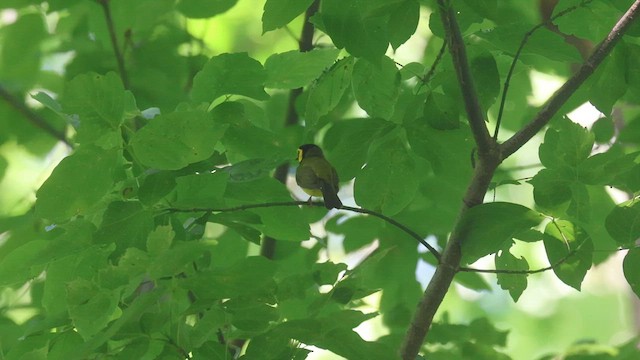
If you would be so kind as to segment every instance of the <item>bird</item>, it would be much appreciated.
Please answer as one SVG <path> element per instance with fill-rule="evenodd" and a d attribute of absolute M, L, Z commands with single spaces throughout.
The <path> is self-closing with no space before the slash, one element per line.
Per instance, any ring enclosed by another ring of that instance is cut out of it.
<path fill-rule="evenodd" d="M 309 202 L 313 196 L 323 196 L 325 207 L 328 209 L 337 208 L 341 208 L 343 205 L 337 194 L 339 187 L 339 179 L 335 169 L 325 158 L 322 149 L 318 146 L 314 144 L 304 144 L 299 147 L 297 151 L 297 159 L 299 165 L 296 171 L 296 182 L 310 197 Z"/>

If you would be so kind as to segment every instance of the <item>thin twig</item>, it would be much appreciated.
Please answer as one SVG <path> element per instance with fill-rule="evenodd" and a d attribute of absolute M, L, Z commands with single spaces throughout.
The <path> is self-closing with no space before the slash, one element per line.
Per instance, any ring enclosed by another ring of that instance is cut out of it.
<path fill-rule="evenodd" d="M 501 145 L 501 154 L 503 160 L 515 152 L 527 142 L 545 126 L 570 97 L 586 80 L 604 60 L 611 52 L 617 43 L 637 18 L 640 11 L 640 0 L 636 0 L 622 17 L 618 21 L 607 36 L 596 48 L 592 54 L 583 64 L 578 71 L 557 90 L 538 113 L 534 119 Z"/>
<path fill-rule="evenodd" d="M 535 32 L 542 27 L 546 26 L 561 17 L 579 8 L 587 5 L 594 0 L 584 0 L 579 4 L 568 8 L 562 11 L 545 21 L 535 26 L 525 34 L 515 54 L 503 86 L 502 96 L 493 137 L 494 141 L 497 141 L 497 139 L 501 123 L 511 78 L 518 60 L 523 49 L 530 37 Z"/>
<path fill-rule="evenodd" d="M 282 202 L 273 202 L 249 204 L 225 208 L 167 208 L 163 210 L 169 213 L 204 212 L 230 212 L 269 207 L 290 206 L 324 206 L 324 203 L 319 202 L 315 203 L 310 203 L 306 201 L 284 201 Z M 343 206 L 338 209 L 365 214 L 377 217 L 395 226 L 409 235 L 421 244 L 431 252 L 435 258 L 440 261 L 441 254 L 432 246 L 426 242 L 423 238 L 414 231 L 397 221 L 383 214 L 371 210 L 347 206 Z"/>
<path fill-rule="evenodd" d="M 423 78 L 422 81 L 424 85 L 429 82 L 431 78 L 434 74 L 436 69 L 440 62 L 445 52 L 447 45 L 447 43 L 448 42 L 444 41 L 440 48 L 440 49 L 436 57 L 429 70 Z"/>
<path fill-rule="evenodd" d="M 130 89 L 128 75 L 126 70 L 124 58 L 122 53 L 118 44 L 115 28 L 109 4 L 110 0 L 97 0 L 100 5 L 102 6 L 111 42 L 115 57 L 117 62 L 118 68 L 123 85 L 125 89 Z"/>
<path fill-rule="evenodd" d="M 73 148 L 73 144 L 66 138 L 65 134 L 52 126 L 42 117 L 27 106 L 24 102 L 20 101 L 17 97 L 7 91 L 4 87 L 0 85 L 0 97 L 4 99 L 7 103 L 19 112 L 33 125 L 43 130 L 56 139 L 64 143 L 71 148 Z"/>

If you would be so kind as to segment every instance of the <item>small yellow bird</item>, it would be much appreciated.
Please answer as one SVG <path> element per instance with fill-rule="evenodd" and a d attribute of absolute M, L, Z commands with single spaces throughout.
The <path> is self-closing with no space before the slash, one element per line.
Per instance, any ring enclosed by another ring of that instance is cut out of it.
<path fill-rule="evenodd" d="M 297 159 L 299 163 L 296 173 L 296 182 L 305 192 L 311 196 L 323 196 L 326 209 L 341 208 L 343 205 L 337 194 L 339 187 L 339 181 L 337 173 L 333 166 L 325 159 L 321 148 L 313 144 L 306 144 L 300 146 L 297 151 Z"/>

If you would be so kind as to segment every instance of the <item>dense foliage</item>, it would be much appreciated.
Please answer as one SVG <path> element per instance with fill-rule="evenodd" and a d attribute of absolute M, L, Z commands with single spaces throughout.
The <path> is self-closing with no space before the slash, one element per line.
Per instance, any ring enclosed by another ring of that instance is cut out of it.
<path fill-rule="evenodd" d="M 535 272 L 549 272 L 577 291 L 592 267 L 625 250 L 623 273 L 633 292 L 640 296 L 640 204 L 635 196 L 640 190 L 640 22 L 611 31 L 631 6 L 637 14 L 638 1 L 404 0 L 261 0 L 262 30 L 209 21 L 253 2 L 232 0 L 3 0 L 0 4 L 0 176 L 4 176 L 0 230 L 0 359 L 304 359 L 316 346 L 348 359 L 413 359 L 412 341 L 428 359 L 509 359 L 504 350 L 510 329 L 499 329 L 483 316 L 455 325 L 445 312 L 434 323 L 413 313 L 436 311 L 453 281 L 469 289 L 498 291 L 479 270 L 496 273 L 497 283 L 517 302 Z M 332 211 L 294 201 L 307 198 L 285 182 L 299 144 L 319 143 L 341 177 L 343 202 L 359 206 Z M 631 359 L 640 356 L 632 338 L 621 344 L 579 344 L 560 357 L 586 359 Z M 534 73 L 576 80 L 584 69 L 585 75 L 545 105 L 532 100 Z M 10 170 L 17 148 L 42 162 L 63 157 L 44 181 Z M 568 113 L 585 103 L 591 103 L 603 116 L 587 129 Z M 353 329 L 374 317 L 384 323 L 386 335 L 367 342 Z M 424 295 L 415 268 L 425 262 L 438 269 Z M 328 258 L 327 247 L 339 241 L 351 265 Z M 549 264 L 541 266 L 528 249 L 543 245 Z M 17 199 L 10 189 L 18 181 L 36 187 Z M 402 63 L 395 57 L 409 45 L 415 61 Z M 473 263 L 493 254 L 495 269 Z M 375 312 L 369 310 L 371 294 L 380 298 Z M 597 67 L 593 75 L 581 64 L 592 61 Z M 597 45 L 606 38 L 616 38 L 609 48 Z M 612 199 L 611 188 L 628 196 Z M 517 152 L 531 138 L 534 146 Z M 406 44 L 411 39 L 427 45 Z"/>

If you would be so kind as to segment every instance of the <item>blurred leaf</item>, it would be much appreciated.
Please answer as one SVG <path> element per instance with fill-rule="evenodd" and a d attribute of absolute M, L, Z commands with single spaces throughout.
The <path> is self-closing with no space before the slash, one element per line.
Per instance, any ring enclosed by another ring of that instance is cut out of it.
<path fill-rule="evenodd" d="M 473 78 L 481 108 L 487 110 L 494 104 L 501 90 L 500 77 L 497 66 L 496 61 L 490 52 L 483 52 L 470 59 L 470 68 Z"/>
<path fill-rule="evenodd" d="M 224 206 L 223 197 L 229 177 L 227 173 L 217 171 L 214 173 L 189 175 L 176 178 L 176 191 L 177 195 L 174 206 L 185 208 L 214 208 Z"/>
<path fill-rule="evenodd" d="M 398 5 L 390 14 L 388 26 L 389 26 L 389 41 L 393 48 L 396 49 L 406 42 L 416 31 L 419 22 L 420 14 L 420 5 L 418 1 L 412 0 L 407 0 Z"/>
<path fill-rule="evenodd" d="M 270 88 L 291 89 L 299 88 L 307 85 L 320 76 L 324 70 L 334 63 L 339 53 L 338 49 L 315 49 L 308 52 L 291 51 L 272 55 L 267 59 L 264 66 L 267 75 L 265 86 Z M 293 1 L 296 3 L 301 3 L 301 1 Z M 266 6 L 271 2 L 267 1 Z"/>
<path fill-rule="evenodd" d="M 591 131 L 593 132 L 595 142 L 600 144 L 609 142 L 614 135 L 615 131 L 614 125 L 612 119 L 608 117 L 603 117 L 595 122 L 592 127 Z"/>
<path fill-rule="evenodd" d="M 43 55 L 40 48 L 42 42 L 47 35 L 44 18 L 41 14 L 32 12 L 18 15 L 16 21 L 11 24 L 6 23 L 2 30 L 2 52 L 0 52 L 0 83 L 11 89 L 21 90 L 30 88 L 37 79 L 40 71 L 41 59 Z"/>
<path fill-rule="evenodd" d="M 629 250 L 624 259 L 623 266 L 624 275 L 631 288 L 636 295 L 640 298 L 640 249 L 636 248 Z"/>
<path fill-rule="evenodd" d="M 390 216 L 395 215 L 409 204 L 417 190 L 418 186 L 414 163 L 408 154 L 400 135 L 396 132 L 379 145 L 371 152 L 367 163 L 362 172 L 356 179 L 354 186 L 354 193 L 357 203 L 366 208 L 380 211 L 384 214 Z"/>
<path fill-rule="evenodd" d="M 388 120 L 394 112 L 394 106 L 398 96 L 400 83 L 400 76 L 394 61 L 384 55 L 376 64 L 363 59 L 358 60 L 354 66 L 352 75 L 353 79 L 353 87 L 356 98 L 360 107 L 364 109 L 372 117 L 380 117 Z"/>
<path fill-rule="evenodd" d="M 467 263 L 471 263 L 484 256 L 498 251 L 517 234 L 538 225 L 545 217 L 541 214 L 518 204 L 501 202 L 494 202 L 478 205 L 468 210 L 461 221 L 461 228 L 464 234 L 462 244 L 463 262 Z"/>
<path fill-rule="evenodd" d="M 313 2 L 313 0 L 267 0 L 264 6 L 264 11 L 262 17 L 263 28 L 263 33 L 277 29 L 285 26 L 306 10 Z"/>
<path fill-rule="evenodd" d="M 566 284 L 580 291 L 582 281 L 587 271 L 591 268 L 592 264 L 593 243 L 588 235 L 581 229 L 570 222 L 562 220 L 556 220 L 546 226 L 543 240 L 549 261 L 557 277 Z"/>
<path fill-rule="evenodd" d="M 179 11 L 187 17 L 192 18 L 209 18 L 218 14 L 226 12 L 236 4 L 238 0 L 179 0 L 176 6 Z"/>
<path fill-rule="evenodd" d="M 539 146 L 539 156 L 543 165 L 548 168 L 554 168 L 563 166 L 575 167 L 580 163 L 588 158 L 591 152 L 594 142 L 594 138 L 593 134 L 588 132 L 584 127 L 565 118 L 552 124 L 545 134 L 544 142 Z"/>
<path fill-rule="evenodd" d="M 119 252 L 122 253 L 129 247 L 136 247 L 143 250 L 146 246 L 147 235 L 153 230 L 153 219 L 151 213 L 147 210 L 137 201 L 114 201 L 108 205 L 102 218 L 102 222 L 95 236 L 96 242 L 104 244 L 115 243 Z"/>
<path fill-rule="evenodd" d="M 620 206 L 616 206 L 609 214 L 606 218 L 605 226 L 608 232 L 615 241 L 621 246 L 629 246 L 635 243 L 640 236 L 640 203 L 631 202 Z"/>
<path fill-rule="evenodd" d="M 350 86 L 355 60 L 353 57 L 345 57 L 338 61 L 318 79 L 316 83 L 309 91 L 309 96 L 306 107 L 305 115 L 308 126 L 314 127 L 318 122 L 319 118 L 325 115 L 335 108 L 338 104 L 346 90 Z"/>
<path fill-rule="evenodd" d="M 99 288 L 96 284 L 86 280 L 78 279 L 66 284 L 69 313 L 75 327 L 83 338 L 87 340 L 91 338 L 106 327 L 117 308 L 118 302 L 118 297 L 110 291 Z"/>
<path fill-rule="evenodd" d="M 353 56 L 366 58 L 373 62 L 385 53 L 389 44 L 389 37 L 387 27 L 387 18 L 389 14 L 384 12 L 386 6 L 391 6 L 387 0 L 353 0 L 346 2 L 339 0 L 324 0 L 321 9 L 322 19 L 327 33 L 338 48 L 345 48 Z"/>
<path fill-rule="evenodd" d="M 119 153 L 115 150 L 104 150 L 91 146 L 82 146 L 74 153 L 61 161 L 37 192 L 36 212 L 37 216 L 55 221 L 63 221 L 75 215 L 85 213 L 94 206 L 106 194 L 113 188 L 113 175 L 116 169 Z"/>
<path fill-rule="evenodd" d="M 162 170 L 174 170 L 182 168 L 190 164 L 209 158 L 213 153 L 218 140 L 224 135 L 227 125 L 217 123 L 204 111 L 191 111 L 179 111 L 166 115 L 161 115 L 153 119 L 144 127 L 135 133 L 131 141 L 131 145 L 139 161 L 146 166 Z"/>
<path fill-rule="evenodd" d="M 266 73 L 262 65 L 256 60 L 249 57 L 247 53 L 226 53 L 211 58 L 205 65 L 202 70 L 195 75 L 191 95 L 195 102 L 211 103 L 220 96 L 233 94 L 246 96 L 258 100 L 265 100 L 270 97 L 265 92 L 263 87 L 266 79 Z"/>

